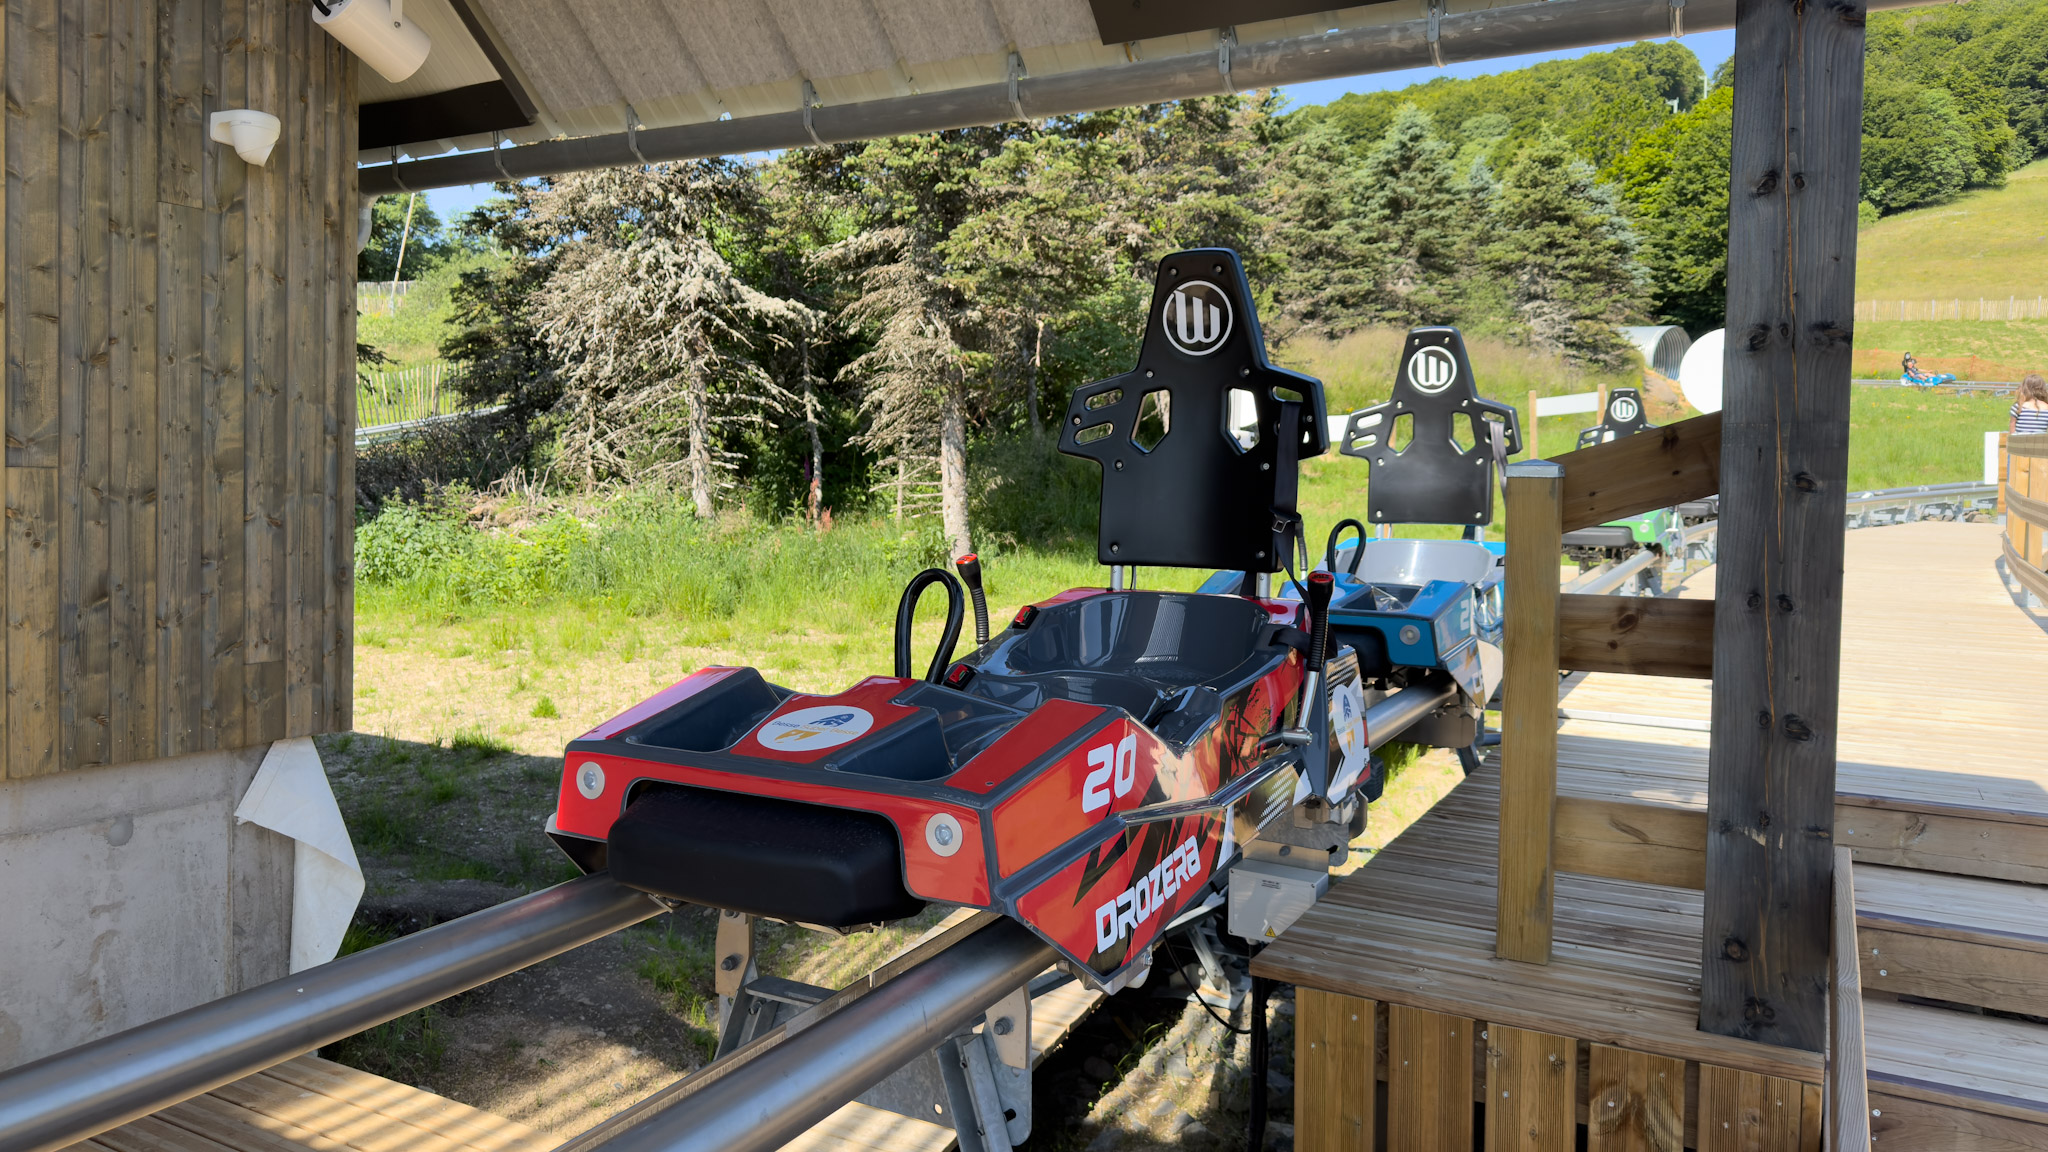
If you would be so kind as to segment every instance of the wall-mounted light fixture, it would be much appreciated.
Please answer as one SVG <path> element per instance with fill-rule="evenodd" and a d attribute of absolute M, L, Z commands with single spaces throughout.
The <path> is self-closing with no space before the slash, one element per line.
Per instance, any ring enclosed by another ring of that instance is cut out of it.
<path fill-rule="evenodd" d="M 392 84 L 399 83 L 411 76 L 423 64 L 432 47 L 431 39 L 417 24 L 404 18 L 402 0 L 312 0 L 316 23 Z"/>
<path fill-rule="evenodd" d="M 264 166 L 279 137 L 281 124 L 277 117 L 269 113 L 248 109 L 234 109 L 213 112 L 208 120 L 211 140 L 231 145 L 244 161 L 255 166 Z"/>

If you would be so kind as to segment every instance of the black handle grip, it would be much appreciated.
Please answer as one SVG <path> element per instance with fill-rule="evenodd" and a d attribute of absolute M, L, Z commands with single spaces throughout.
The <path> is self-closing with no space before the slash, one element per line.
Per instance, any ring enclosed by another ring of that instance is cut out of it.
<path fill-rule="evenodd" d="M 933 583 L 943 583 L 948 593 L 947 619 L 939 644 L 924 678 L 931 683 L 941 683 L 956 646 L 963 620 L 963 599 L 960 583 L 950 574 L 941 568 L 927 568 L 912 578 L 899 601 L 894 634 L 894 671 L 898 678 L 911 679 L 911 636 L 916 607 L 922 592 Z"/>
<path fill-rule="evenodd" d="M 1328 650 L 1330 632 L 1329 609 L 1334 594 L 1334 577 L 1328 571 L 1317 571 L 1308 576 L 1305 591 L 1305 600 L 1311 616 L 1311 639 L 1307 670 L 1318 673 L 1323 669 Z"/>
<path fill-rule="evenodd" d="M 989 615 L 983 587 L 981 566 L 976 554 L 970 553 L 957 558 L 954 563 L 971 602 L 974 616 L 975 636 L 977 645 L 986 644 L 990 635 Z"/>
<path fill-rule="evenodd" d="M 1357 519 L 1345 518 L 1334 525 L 1326 541 L 1325 568 L 1334 573 L 1337 569 L 1338 544 L 1344 530 L 1348 527 L 1357 530 L 1358 540 L 1347 570 L 1348 574 L 1355 575 L 1362 560 L 1364 546 L 1366 542 L 1366 527 Z"/>

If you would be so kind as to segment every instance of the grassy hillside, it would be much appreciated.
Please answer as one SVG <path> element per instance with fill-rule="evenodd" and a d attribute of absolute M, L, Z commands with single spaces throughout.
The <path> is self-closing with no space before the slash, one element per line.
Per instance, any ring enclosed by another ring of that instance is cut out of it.
<path fill-rule="evenodd" d="M 1858 236 L 1857 299 L 1866 300 L 2032 296 L 2048 293 L 2048 161 L 2042 159 L 2012 174 L 2006 187 L 1973 191 L 1950 203 L 1896 214 L 1862 230 Z"/>
<path fill-rule="evenodd" d="M 1973 191 L 1948 204 L 1900 213 L 1864 229 L 1859 233 L 1857 300 L 1870 301 L 2030 298 L 2048 294 L 2048 159 L 2014 172 L 2004 188 Z M 1859 378 L 1896 378 L 1902 353 L 1912 352 L 1928 370 L 1953 373 L 1965 379 L 2016 380 L 2026 372 L 2048 370 L 2048 319 L 2024 321 L 1863 321 L 1858 325 L 1854 369 Z"/>

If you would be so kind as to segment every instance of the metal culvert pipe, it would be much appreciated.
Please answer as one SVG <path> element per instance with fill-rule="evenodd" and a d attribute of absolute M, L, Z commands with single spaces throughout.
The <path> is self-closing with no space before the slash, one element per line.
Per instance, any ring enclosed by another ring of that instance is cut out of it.
<path fill-rule="evenodd" d="M 583 877 L 60 1053 L 0 1074 L 0 1152 L 51 1152 L 642 921 L 666 910 L 652 898 L 601 873 Z"/>
<path fill-rule="evenodd" d="M 1003 918 L 805 1028 L 800 1036 L 765 1053 L 593 1148 L 590 1152 L 773 1152 L 971 1022 L 996 1001 L 1026 984 L 1056 959 L 1052 949 L 1017 922 Z"/>

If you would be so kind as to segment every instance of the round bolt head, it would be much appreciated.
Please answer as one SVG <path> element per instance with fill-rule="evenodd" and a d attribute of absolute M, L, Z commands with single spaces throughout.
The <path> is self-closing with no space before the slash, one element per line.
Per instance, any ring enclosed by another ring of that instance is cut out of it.
<path fill-rule="evenodd" d="M 1014 1021 L 1008 1016 L 996 1018 L 992 1025 L 993 1032 L 997 1035 L 1009 1035 L 1014 1029 Z"/>
<path fill-rule="evenodd" d="M 933 852 L 942 857 L 951 857 L 959 851 L 964 838 L 959 821 L 949 813 L 937 813 L 928 820 L 925 830 L 927 845 Z"/>

